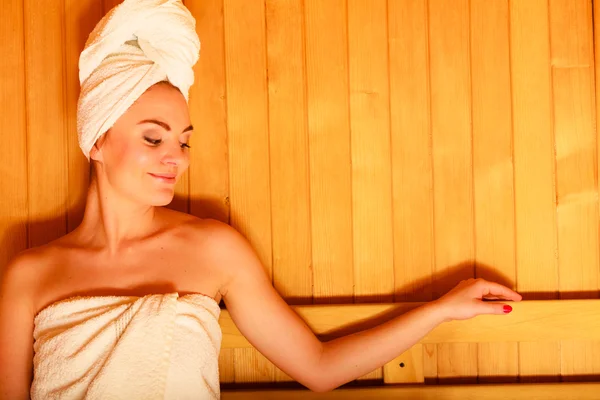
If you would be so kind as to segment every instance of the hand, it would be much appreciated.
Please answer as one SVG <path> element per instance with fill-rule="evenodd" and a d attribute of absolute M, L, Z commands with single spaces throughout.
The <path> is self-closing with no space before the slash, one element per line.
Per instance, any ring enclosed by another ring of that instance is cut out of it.
<path fill-rule="evenodd" d="M 511 311 L 512 307 L 500 302 L 488 302 L 482 300 L 499 300 L 520 301 L 522 296 L 505 286 L 479 278 L 479 279 L 472 278 L 462 281 L 450 291 L 432 303 L 436 303 L 445 320 L 445 321 L 469 319 L 482 314 L 492 314 L 505 315 Z M 507 305 L 507 309 L 503 308 Z"/>

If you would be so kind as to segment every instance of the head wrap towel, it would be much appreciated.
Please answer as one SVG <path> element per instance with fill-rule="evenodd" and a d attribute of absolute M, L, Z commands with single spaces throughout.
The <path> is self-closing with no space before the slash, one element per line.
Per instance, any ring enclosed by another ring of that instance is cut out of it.
<path fill-rule="evenodd" d="M 124 0 L 124 2 L 112 9 L 97 25 L 89 36 L 79 61 L 79 76 L 81 87 L 77 113 L 77 125 L 80 148 L 88 159 L 90 151 L 97 139 L 108 130 L 145 91 L 156 83 L 167 80 L 181 91 L 187 102 L 189 90 L 194 81 L 193 67 L 199 58 L 200 44 L 195 28 L 195 19 L 180 0 Z"/>

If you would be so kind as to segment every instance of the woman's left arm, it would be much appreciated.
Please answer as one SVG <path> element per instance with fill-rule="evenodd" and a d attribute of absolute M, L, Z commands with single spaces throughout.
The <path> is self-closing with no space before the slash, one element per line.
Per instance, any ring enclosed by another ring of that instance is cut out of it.
<path fill-rule="evenodd" d="M 291 377 L 313 391 L 326 392 L 362 376 L 384 365 L 411 347 L 439 324 L 449 319 L 449 308 L 437 301 L 430 302 L 373 328 L 326 342 L 321 342 L 307 325 L 286 303 L 275 290 L 256 254 L 245 238 L 229 226 L 222 225 L 218 234 L 213 236 L 216 245 L 212 247 L 220 265 L 224 268 L 228 277 L 221 291 L 228 311 L 237 327 L 250 343 L 268 359 Z M 491 305 L 481 302 L 481 311 L 476 313 L 497 313 L 497 304 L 492 311 Z"/>

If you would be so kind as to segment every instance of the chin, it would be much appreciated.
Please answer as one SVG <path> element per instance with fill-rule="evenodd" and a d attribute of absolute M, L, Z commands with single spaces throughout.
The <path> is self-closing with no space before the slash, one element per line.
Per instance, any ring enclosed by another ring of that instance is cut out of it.
<path fill-rule="evenodd" d="M 174 192 L 171 191 L 167 193 L 157 193 L 152 196 L 151 197 L 146 199 L 148 204 L 158 207 L 166 206 L 172 202 L 174 197 Z"/>

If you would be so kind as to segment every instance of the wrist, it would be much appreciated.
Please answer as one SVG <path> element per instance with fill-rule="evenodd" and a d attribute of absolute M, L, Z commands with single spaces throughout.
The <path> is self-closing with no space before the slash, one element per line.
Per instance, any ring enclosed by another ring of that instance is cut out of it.
<path fill-rule="evenodd" d="M 425 304 L 424 306 L 438 324 L 451 321 L 450 314 L 445 306 L 438 300 L 434 300 Z"/>

